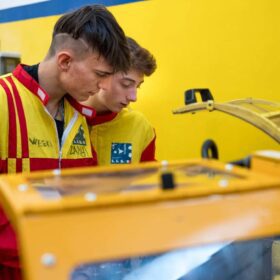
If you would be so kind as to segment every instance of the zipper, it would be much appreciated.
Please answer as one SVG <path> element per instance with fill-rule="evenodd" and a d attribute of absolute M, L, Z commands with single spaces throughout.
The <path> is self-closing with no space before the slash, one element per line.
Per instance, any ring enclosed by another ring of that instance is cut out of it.
<path fill-rule="evenodd" d="M 61 143 L 61 146 L 63 146 L 68 135 L 72 129 L 75 123 L 78 118 L 78 113 L 75 109 L 74 112 L 74 114 L 67 126 L 63 132 Z"/>
<path fill-rule="evenodd" d="M 67 138 L 75 123 L 78 118 L 78 113 L 75 109 L 74 111 L 74 114 L 67 126 L 64 130 L 62 135 L 60 151 L 59 152 L 59 169 L 61 169 L 62 153 L 62 148 Z"/>
<path fill-rule="evenodd" d="M 61 169 L 61 165 L 62 151 L 62 144 L 60 148 L 59 139 L 56 123 L 54 119 L 47 109 L 48 108 L 44 107 L 45 112 L 49 115 L 52 121 L 53 125 L 56 135 L 57 144 L 58 150 L 58 169 Z"/>
<path fill-rule="evenodd" d="M 51 118 L 55 129 L 57 142 L 59 154 L 58 152 L 58 169 L 61 169 L 62 167 L 62 149 L 65 142 L 76 121 L 78 118 L 78 113 L 75 109 L 74 111 L 74 114 L 67 126 L 64 130 L 62 136 L 61 143 L 61 147 L 59 144 L 59 138 L 57 129 L 55 120 L 54 119 L 51 115 L 46 108 L 44 108 L 47 113 Z"/>

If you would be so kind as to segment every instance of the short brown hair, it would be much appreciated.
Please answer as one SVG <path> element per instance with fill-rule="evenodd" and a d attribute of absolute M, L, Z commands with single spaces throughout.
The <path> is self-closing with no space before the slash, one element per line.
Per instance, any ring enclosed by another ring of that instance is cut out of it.
<path fill-rule="evenodd" d="M 132 68 L 142 73 L 146 76 L 150 76 L 156 69 L 157 68 L 156 61 L 153 55 L 146 49 L 142 47 L 133 39 L 129 37 L 127 37 L 127 41 L 130 52 L 130 68 Z"/>
<path fill-rule="evenodd" d="M 129 67 L 129 60 L 130 56 L 125 35 L 122 29 L 110 11 L 104 5 L 89 5 L 80 8 L 72 12 L 65 14 L 59 18 L 54 27 L 52 45 L 49 51 L 54 52 L 54 39 L 57 34 L 67 34 L 76 40 L 81 39 L 85 41 L 93 51 L 96 51 L 106 59 L 109 64 L 113 67 L 114 71 L 127 71 Z"/>

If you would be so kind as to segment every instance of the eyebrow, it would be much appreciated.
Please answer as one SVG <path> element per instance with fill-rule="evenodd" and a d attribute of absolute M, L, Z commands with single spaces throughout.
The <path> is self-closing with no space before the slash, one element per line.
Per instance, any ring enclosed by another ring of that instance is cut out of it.
<path fill-rule="evenodd" d="M 125 80 L 135 83 L 137 82 L 135 80 L 128 77 L 124 77 L 121 79 Z M 139 82 L 139 85 L 143 83 L 145 81 L 143 80 Z"/>
<path fill-rule="evenodd" d="M 124 80 L 130 81 L 135 83 L 137 82 L 133 79 L 126 77 L 122 77 L 123 81 Z"/>
<path fill-rule="evenodd" d="M 96 69 L 95 71 L 99 73 L 106 74 L 106 75 L 110 75 L 114 74 L 113 70 L 112 72 L 110 72 Z"/>

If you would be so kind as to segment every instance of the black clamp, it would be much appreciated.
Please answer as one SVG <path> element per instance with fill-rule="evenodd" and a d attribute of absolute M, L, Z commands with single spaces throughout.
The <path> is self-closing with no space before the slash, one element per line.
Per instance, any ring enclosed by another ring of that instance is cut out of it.
<path fill-rule="evenodd" d="M 213 140 L 209 139 L 203 143 L 201 150 L 201 154 L 202 158 L 214 159 L 218 159 L 218 149 L 216 144 Z"/>
<path fill-rule="evenodd" d="M 174 180 L 174 176 L 172 172 L 165 172 L 161 174 L 161 186 L 163 190 L 168 190 L 175 189 L 176 186 Z"/>
<path fill-rule="evenodd" d="M 190 89 L 185 91 L 185 105 L 188 105 L 193 103 L 197 103 L 196 93 L 199 93 L 203 102 L 209 101 L 210 100 L 214 100 L 214 99 L 209 89 L 205 88 L 206 89 L 201 89 L 198 88 L 194 89 Z"/>

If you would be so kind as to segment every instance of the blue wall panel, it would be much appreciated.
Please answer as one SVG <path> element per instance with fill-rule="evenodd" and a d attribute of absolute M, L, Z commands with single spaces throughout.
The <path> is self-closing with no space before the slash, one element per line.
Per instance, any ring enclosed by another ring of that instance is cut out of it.
<path fill-rule="evenodd" d="M 0 10 L 0 23 L 16 21 L 28 19 L 33 18 L 49 16 L 55 15 L 59 15 L 87 4 L 102 4 L 106 6 L 111 6 L 130 3 L 135 2 L 144 1 L 142 0 L 99 0 L 95 1 L 83 0 L 77 0 L 73 1 L 65 0 L 51 0 L 49 1 L 32 4 Z"/>

